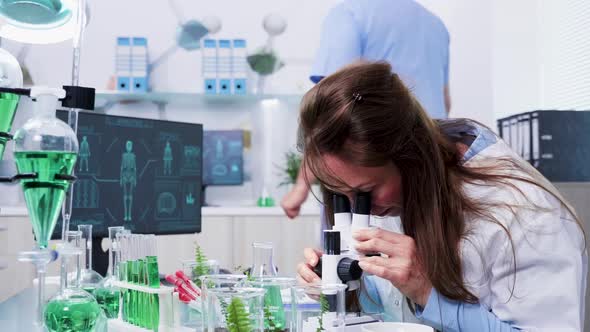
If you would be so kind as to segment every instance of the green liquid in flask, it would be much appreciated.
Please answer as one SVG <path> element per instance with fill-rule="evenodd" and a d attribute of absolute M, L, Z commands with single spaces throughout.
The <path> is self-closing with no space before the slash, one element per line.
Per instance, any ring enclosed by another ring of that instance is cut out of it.
<path fill-rule="evenodd" d="M 72 296 L 67 299 L 56 301 L 50 301 L 46 306 L 44 314 L 45 318 L 45 324 L 48 330 L 52 332 L 88 332 L 93 331 L 100 313 L 100 308 L 92 297 L 82 296 Z"/>
<path fill-rule="evenodd" d="M 16 95 L 9 93 L 0 93 L 0 132 L 9 133 L 12 125 L 20 97 Z M 5 148 L 7 141 L 7 137 L 0 137 L 0 160 L 2 159 Z"/>
<path fill-rule="evenodd" d="M 272 285 L 273 286 L 265 286 L 266 292 L 264 299 L 264 304 L 270 313 L 270 317 L 265 317 L 265 329 L 269 329 L 274 331 L 281 330 L 285 329 L 286 322 L 285 313 L 283 304 L 280 287 Z"/>
<path fill-rule="evenodd" d="M 100 288 L 95 290 L 94 294 L 99 305 L 105 313 L 106 317 L 110 319 L 118 317 L 120 302 L 120 291 L 117 289 Z"/>
<path fill-rule="evenodd" d="M 76 161 L 77 154 L 72 152 L 42 151 L 36 152 L 15 152 L 14 155 L 19 173 L 38 173 L 37 179 L 29 179 L 21 181 L 28 210 L 37 242 L 40 248 L 47 248 L 48 243 L 53 231 L 62 206 L 66 191 L 69 185 L 68 181 L 54 179 L 56 174 L 70 175 L 71 174 Z"/>

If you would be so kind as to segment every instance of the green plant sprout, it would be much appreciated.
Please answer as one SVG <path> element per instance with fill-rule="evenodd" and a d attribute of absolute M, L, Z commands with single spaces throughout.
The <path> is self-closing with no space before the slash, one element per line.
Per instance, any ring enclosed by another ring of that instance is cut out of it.
<path fill-rule="evenodd" d="M 250 323 L 250 318 L 248 313 L 242 300 L 238 297 L 234 297 L 229 304 L 226 309 L 226 321 L 227 327 L 230 332 L 252 332 L 252 327 Z"/>
<path fill-rule="evenodd" d="M 319 317 L 318 322 L 319 322 L 319 326 L 316 331 L 317 332 L 325 331 L 324 327 L 323 326 L 323 315 L 329 311 L 329 304 L 326 296 L 322 293 L 319 299 L 321 308 Z"/>
<path fill-rule="evenodd" d="M 199 245 L 196 245 L 195 252 L 195 257 L 196 265 L 193 269 L 193 280 L 197 286 L 201 287 L 201 281 L 198 277 L 208 274 L 209 270 L 208 260 L 204 253 L 202 249 Z"/>
<path fill-rule="evenodd" d="M 254 279 L 254 278 L 251 274 L 250 268 L 246 268 L 240 265 L 239 265 L 235 267 L 234 266 L 234 271 L 238 271 L 238 272 L 243 274 L 246 275 L 246 281 L 253 281 Z"/>

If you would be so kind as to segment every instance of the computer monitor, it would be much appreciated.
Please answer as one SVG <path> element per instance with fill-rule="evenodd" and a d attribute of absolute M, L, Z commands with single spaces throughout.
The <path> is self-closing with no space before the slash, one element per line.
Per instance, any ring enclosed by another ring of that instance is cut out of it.
<path fill-rule="evenodd" d="M 243 185 L 243 162 L 244 132 L 241 130 L 216 130 L 214 131 L 205 131 L 203 137 L 203 186 L 216 185 Z"/>
<path fill-rule="evenodd" d="M 201 231 L 201 203 L 203 130 L 201 124 L 195 124 L 127 117 L 114 116 L 90 112 L 80 112 L 78 118 L 79 155 L 75 168 L 76 181 L 74 187 L 72 216 L 70 229 L 76 229 L 77 224 L 93 224 L 93 237 L 108 237 L 108 226 L 123 226 L 135 233 L 170 234 L 195 233 Z M 61 238 L 61 217 L 54 231 L 53 238 Z M 57 111 L 58 119 L 67 120 L 67 111 Z"/>

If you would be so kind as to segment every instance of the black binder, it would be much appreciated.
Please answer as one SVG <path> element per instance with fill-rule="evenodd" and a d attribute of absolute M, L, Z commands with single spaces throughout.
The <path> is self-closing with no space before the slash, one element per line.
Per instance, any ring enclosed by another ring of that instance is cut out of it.
<path fill-rule="evenodd" d="M 506 142 L 514 150 L 524 159 L 528 161 L 552 182 L 585 182 L 590 181 L 590 111 L 573 111 L 540 110 L 528 112 L 500 119 L 497 122 L 500 135 Z"/>

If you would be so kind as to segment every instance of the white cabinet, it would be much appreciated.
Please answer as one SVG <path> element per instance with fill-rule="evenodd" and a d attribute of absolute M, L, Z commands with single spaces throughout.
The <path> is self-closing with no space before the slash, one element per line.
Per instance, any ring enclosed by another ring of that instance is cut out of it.
<path fill-rule="evenodd" d="M 308 213 L 294 220 L 290 220 L 279 210 L 252 209 L 244 211 L 216 211 L 207 213 L 204 208 L 202 223 L 202 233 L 187 235 L 158 236 L 158 251 L 160 270 L 165 273 L 170 273 L 181 268 L 181 261 L 187 259 L 193 259 L 195 244 L 199 244 L 208 258 L 219 260 L 221 268 L 232 270 L 237 266 L 248 267 L 252 261 L 252 242 L 272 242 L 274 246 L 274 257 L 275 263 L 279 268 L 281 276 L 293 276 L 296 271 L 296 266 L 303 258 L 302 254 L 305 247 L 318 247 L 320 238 L 320 227 L 319 214 L 314 212 Z"/>
<path fill-rule="evenodd" d="M 315 210 L 302 211 L 302 216 L 294 220 L 288 219 L 279 208 L 203 208 L 202 225 L 202 233 L 194 234 L 158 236 L 158 259 L 161 273 L 171 273 L 182 268 L 181 260 L 194 259 L 195 242 L 199 244 L 209 258 L 218 260 L 223 268 L 231 270 L 238 266 L 248 267 L 252 260 L 252 243 L 258 241 L 271 242 L 275 245 L 274 255 L 275 263 L 279 268 L 281 275 L 290 276 L 295 274 L 297 263 L 302 260 L 302 252 L 305 247 L 318 247 L 320 238 L 320 230 L 319 211 Z M 0 215 L 0 224 L 6 227 L 5 231 L 0 232 L 0 262 L 5 263 L 6 269 L 0 269 L 0 302 L 30 286 L 34 277 L 34 271 L 30 264 L 18 262 L 16 258 L 19 251 L 30 250 L 34 245 L 31 225 L 26 214 L 26 210 L 22 209 L 7 215 Z M 58 275 L 59 264 L 55 262 L 48 265 L 48 275 Z"/>

